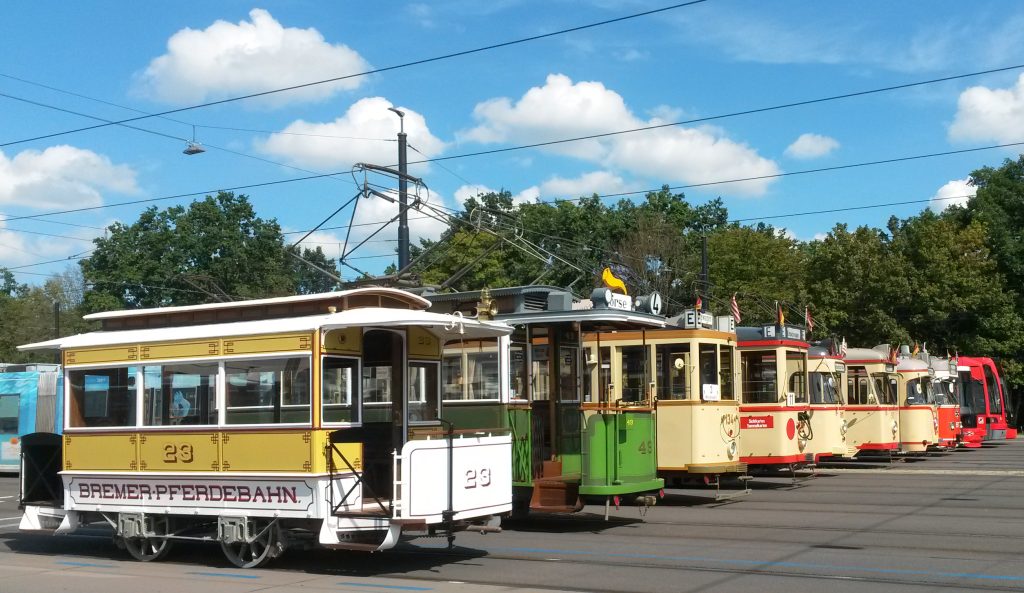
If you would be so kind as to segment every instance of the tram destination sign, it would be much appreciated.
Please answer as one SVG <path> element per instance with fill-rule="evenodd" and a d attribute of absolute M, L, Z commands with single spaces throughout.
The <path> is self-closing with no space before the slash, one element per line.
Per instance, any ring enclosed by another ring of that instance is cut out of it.
<path fill-rule="evenodd" d="M 745 416 L 741 417 L 740 426 L 741 430 L 750 429 L 770 429 L 774 427 L 773 416 L 769 415 L 764 416 Z"/>

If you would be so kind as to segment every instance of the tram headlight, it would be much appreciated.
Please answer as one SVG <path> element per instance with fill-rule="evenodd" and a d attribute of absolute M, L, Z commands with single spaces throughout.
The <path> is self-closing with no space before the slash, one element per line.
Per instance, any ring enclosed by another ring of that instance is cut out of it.
<path fill-rule="evenodd" d="M 736 441 L 732 440 L 728 446 L 728 454 L 729 458 L 734 458 L 737 452 L 738 447 Z"/>
<path fill-rule="evenodd" d="M 951 430 L 955 430 L 956 428 L 956 423 L 954 422 L 949 422 L 949 429 Z"/>
<path fill-rule="evenodd" d="M 892 425 L 892 433 L 894 436 L 898 434 L 899 428 L 898 422 L 895 420 L 893 420 Z"/>
<path fill-rule="evenodd" d="M 938 430 L 939 423 L 937 417 L 934 417 L 933 415 L 933 422 L 935 430 Z"/>
<path fill-rule="evenodd" d="M 848 427 L 849 427 L 847 420 L 843 419 L 840 426 L 840 431 L 844 438 L 848 431 Z"/>

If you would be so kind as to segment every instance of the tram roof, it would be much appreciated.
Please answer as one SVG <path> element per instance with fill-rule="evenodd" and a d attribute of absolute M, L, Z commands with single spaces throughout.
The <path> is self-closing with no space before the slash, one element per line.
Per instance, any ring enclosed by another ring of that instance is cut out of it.
<path fill-rule="evenodd" d="M 869 348 L 849 348 L 844 359 L 848 361 L 854 360 L 859 361 L 870 361 L 873 363 L 884 363 L 889 362 L 889 358 L 885 353 Z"/>
<path fill-rule="evenodd" d="M 918 371 L 927 372 L 930 367 L 925 361 L 915 358 L 903 358 L 899 360 L 897 368 L 898 371 Z"/>
<path fill-rule="evenodd" d="M 137 329 L 148 327 L 169 327 L 185 325 L 196 325 L 278 318 L 289 318 L 327 313 L 332 306 L 338 311 L 369 307 L 388 307 L 395 309 L 426 310 L 431 303 L 422 297 L 403 290 L 381 287 L 364 287 L 348 290 L 312 294 L 183 306 L 111 311 L 86 315 L 84 319 L 101 321 L 104 330 Z"/>
<path fill-rule="evenodd" d="M 580 322 L 589 326 L 601 326 L 611 329 L 646 328 L 664 328 L 668 324 L 665 317 L 638 311 L 631 311 L 608 307 L 586 308 L 585 301 L 578 301 L 569 290 L 553 286 L 532 285 L 528 286 L 497 288 L 487 290 L 497 307 L 496 320 L 512 324 Z M 428 293 L 424 296 L 431 302 L 431 310 L 446 312 L 459 311 L 467 315 L 474 314 L 484 291 L 465 291 L 452 293 Z"/>
<path fill-rule="evenodd" d="M 110 346 L 137 343 L 170 342 L 183 340 L 273 334 L 289 332 L 338 329 L 353 327 L 397 327 L 418 326 L 471 339 L 509 334 L 513 330 L 508 324 L 418 310 L 366 307 L 331 313 L 296 317 L 172 327 L 90 332 L 19 346 L 20 351 Z"/>

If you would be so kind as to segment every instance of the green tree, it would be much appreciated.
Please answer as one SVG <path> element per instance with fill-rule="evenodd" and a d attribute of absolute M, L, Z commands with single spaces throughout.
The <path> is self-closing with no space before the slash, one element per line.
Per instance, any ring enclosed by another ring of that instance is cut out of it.
<path fill-rule="evenodd" d="M 91 289 L 85 293 L 85 309 L 92 311 L 119 308 L 132 308 L 195 304 L 213 301 L 277 296 L 334 287 L 333 281 L 318 279 L 312 270 L 286 253 L 281 230 L 275 219 L 265 220 L 256 215 L 247 197 L 223 192 L 185 206 L 176 206 L 163 210 L 149 208 L 131 225 L 116 223 L 109 228 L 109 236 L 95 239 L 96 248 L 89 258 L 81 262 L 82 272 Z M 328 270 L 334 270 L 334 262 L 317 250 L 304 249 L 301 256 Z"/>

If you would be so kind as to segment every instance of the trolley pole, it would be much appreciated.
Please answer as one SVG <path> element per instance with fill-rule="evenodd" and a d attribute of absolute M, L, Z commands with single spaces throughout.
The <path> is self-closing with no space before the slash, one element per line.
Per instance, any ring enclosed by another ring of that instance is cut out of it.
<path fill-rule="evenodd" d="M 708 297 L 709 277 L 709 269 L 707 245 L 707 236 L 706 232 L 702 236 L 701 259 L 701 281 L 700 294 L 703 300 Z"/>
<path fill-rule="evenodd" d="M 400 130 L 398 134 L 398 169 L 401 174 L 399 178 L 399 216 L 398 239 L 398 269 L 403 269 L 408 266 L 410 258 L 410 251 L 408 217 L 407 168 L 407 136 L 404 130 L 404 112 L 393 107 L 388 109 L 399 115 L 400 121 Z"/>
<path fill-rule="evenodd" d="M 54 330 L 55 338 L 60 338 L 60 321 L 61 305 L 59 301 L 54 301 L 53 305 L 54 325 Z M 58 365 L 62 363 L 60 350 L 58 350 L 55 356 L 55 361 Z"/>

